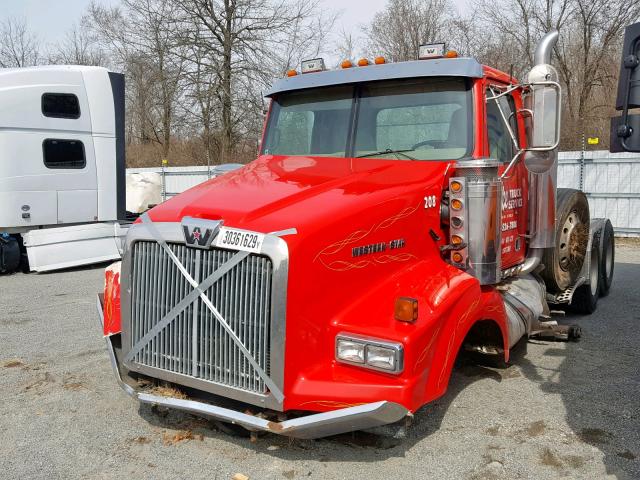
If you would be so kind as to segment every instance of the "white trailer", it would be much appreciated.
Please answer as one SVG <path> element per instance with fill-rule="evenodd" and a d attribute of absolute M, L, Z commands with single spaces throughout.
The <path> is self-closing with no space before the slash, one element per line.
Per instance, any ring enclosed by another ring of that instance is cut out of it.
<path fill-rule="evenodd" d="M 121 241 L 127 230 L 125 204 L 126 198 L 124 128 L 124 75 L 99 67 L 71 66 L 48 66 L 17 69 L 0 69 L 0 204 L 0 272 L 15 270 L 19 266 L 21 257 L 28 257 L 29 269 L 40 272 L 120 258 Z"/>

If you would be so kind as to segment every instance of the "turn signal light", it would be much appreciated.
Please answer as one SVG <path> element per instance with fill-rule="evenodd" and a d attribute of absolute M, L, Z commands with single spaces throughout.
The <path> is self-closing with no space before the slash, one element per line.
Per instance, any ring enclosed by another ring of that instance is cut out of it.
<path fill-rule="evenodd" d="M 412 323 L 416 321 L 418 317 L 418 303 L 417 299 L 406 297 L 398 297 L 395 302 L 394 314 L 394 318 L 399 321 Z"/>
<path fill-rule="evenodd" d="M 452 181 L 450 185 L 451 190 L 453 193 L 457 193 L 461 192 L 463 188 L 462 183 L 461 183 L 458 181 Z"/>
<path fill-rule="evenodd" d="M 369 60 L 365 58 L 360 58 L 362 59 L 358 60 L 358 66 L 363 67 L 363 66 L 367 66 L 370 64 Z"/>
<path fill-rule="evenodd" d="M 293 77 L 297 75 L 299 73 L 296 70 L 292 69 L 287 71 L 287 77 Z"/>
<path fill-rule="evenodd" d="M 451 244 L 456 245 L 460 245 L 463 243 L 463 239 L 461 236 L 457 235 L 452 235 L 451 238 Z"/>
<path fill-rule="evenodd" d="M 386 59 L 384 57 L 380 56 L 379 56 L 375 58 L 374 61 L 376 65 L 384 64 L 386 63 Z"/>
<path fill-rule="evenodd" d="M 458 252 L 454 252 L 451 256 L 452 261 L 459 264 L 463 262 L 463 255 Z"/>
<path fill-rule="evenodd" d="M 353 63 L 350 60 L 346 59 L 348 60 L 344 60 L 341 64 L 341 68 L 343 68 L 344 69 L 353 67 Z"/>
<path fill-rule="evenodd" d="M 451 202 L 451 208 L 454 210 L 461 210 L 463 207 L 463 203 L 461 200 L 457 199 L 453 199 Z"/>

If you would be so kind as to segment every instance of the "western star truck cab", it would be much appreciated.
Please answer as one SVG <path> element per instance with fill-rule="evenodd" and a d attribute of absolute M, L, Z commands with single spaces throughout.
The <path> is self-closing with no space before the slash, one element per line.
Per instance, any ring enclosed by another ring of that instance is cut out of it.
<path fill-rule="evenodd" d="M 520 85 L 511 76 L 445 50 L 443 45 L 424 46 L 418 61 L 387 63 L 381 58 L 327 71 L 320 60 L 304 62 L 301 69 L 274 83 L 259 157 L 243 168 L 200 185 L 152 209 L 128 230 L 123 260 L 107 269 L 105 292 L 99 296 L 98 307 L 115 375 L 123 390 L 141 402 L 175 408 L 258 431 L 310 438 L 398 423 L 445 393 L 456 357 L 461 350 L 508 360 L 510 349 L 523 338 L 538 334 L 565 339 L 579 336 L 579 327 L 557 326 L 549 317 L 549 303 L 568 303 L 588 313 L 610 286 L 613 272 L 613 233 L 608 220 L 590 219 L 585 194 L 574 190 L 555 190 L 560 121 L 560 87 L 549 57 L 557 32 L 544 36 L 527 80 Z"/>

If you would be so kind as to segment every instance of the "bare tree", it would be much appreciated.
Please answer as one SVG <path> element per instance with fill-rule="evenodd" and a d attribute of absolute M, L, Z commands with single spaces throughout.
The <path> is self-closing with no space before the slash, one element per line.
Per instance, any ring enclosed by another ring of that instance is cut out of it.
<path fill-rule="evenodd" d="M 385 9 L 375 15 L 370 25 L 364 30 L 368 40 L 368 49 L 372 55 L 380 54 L 394 61 L 403 61 L 417 58 L 419 47 L 422 44 L 431 42 L 442 41 L 445 36 L 445 29 L 448 23 L 448 12 L 453 11 L 447 0 L 389 0 Z"/>
<path fill-rule="evenodd" d="M 268 0 L 175 0 L 184 12 L 180 18 L 184 42 L 202 49 L 203 53 L 197 57 L 204 70 L 215 74 L 218 86 L 215 90 L 220 106 L 220 162 L 230 161 L 237 141 L 235 136 L 241 126 L 246 130 L 256 130 L 262 105 L 259 93 L 274 74 L 281 74 L 298 62 L 301 55 L 318 53 L 327 23 L 324 16 L 320 14 L 317 0 L 309 1 L 299 0 L 292 2 L 281 0 L 273 2 Z"/>
<path fill-rule="evenodd" d="M 128 84 L 134 93 L 130 98 L 138 115 L 140 126 L 139 134 L 142 141 L 152 140 L 160 145 L 163 160 L 168 157 L 171 144 L 173 121 L 175 117 L 176 104 L 180 97 L 181 79 L 184 67 L 184 56 L 176 54 L 175 32 L 173 28 L 174 20 L 178 15 L 176 2 L 169 0 L 121 0 L 122 7 L 105 7 L 96 3 L 90 5 L 86 20 L 103 44 L 111 49 L 117 61 L 128 74 Z"/>
<path fill-rule="evenodd" d="M 583 134 L 593 132 L 602 134 L 607 131 L 608 116 L 613 104 L 614 85 L 617 79 L 617 65 L 624 26 L 633 21 L 640 15 L 640 3 L 623 0 L 484 0 L 479 3 L 473 15 L 476 29 L 480 31 L 483 39 L 474 54 L 484 62 L 505 70 L 513 66 L 517 75 L 522 76 L 531 67 L 535 46 L 542 35 L 553 29 L 560 30 L 560 37 L 556 47 L 554 62 L 558 69 L 564 91 L 563 134 L 562 148 L 579 148 Z"/>
<path fill-rule="evenodd" d="M 70 64 L 81 65 L 106 66 L 109 60 L 103 49 L 99 48 L 97 35 L 89 29 L 86 21 L 72 27 L 62 41 L 57 43 L 49 57 L 49 63 L 56 64 Z"/>
<path fill-rule="evenodd" d="M 185 77 L 187 85 L 185 92 L 185 106 L 190 109 L 188 117 L 192 132 L 199 132 L 208 166 L 217 163 L 217 153 L 220 148 L 219 139 L 216 134 L 216 128 L 218 124 L 216 114 L 221 96 L 218 74 L 219 69 L 215 63 L 216 59 L 208 57 L 208 47 L 203 48 L 202 44 L 198 42 L 188 42 L 189 38 L 200 38 L 200 34 L 184 36 L 185 42 L 188 46 L 186 53 L 189 59 L 185 69 Z M 191 27 L 197 29 L 198 25 Z"/>
<path fill-rule="evenodd" d="M 24 67 L 37 65 L 40 58 L 40 42 L 35 34 L 30 32 L 24 19 L 8 18 L 0 23 L 0 67 Z"/>
<path fill-rule="evenodd" d="M 338 35 L 335 48 L 334 53 L 338 60 L 338 65 L 340 65 L 343 60 L 354 60 L 358 53 L 358 50 L 356 46 L 357 39 L 353 32 L 348 32 L 343 28 Z"/>
<path fill-rule="evenodd" d="M 618 61 L 623 31 L 626 26 L 640 16 L 640 3 L 621 0 L 573 0 L 570 26 L 563 31 L 563 39 L 556 50 L 557 62 L 561 78 L 566 89 L 566 117 L 572 122 L 576 130 L 572 136 L 577 144 L 578 137 L 597 127 L 593 123 L 607 118 L 613 110 L 615 86 L 618 72 Z"/>

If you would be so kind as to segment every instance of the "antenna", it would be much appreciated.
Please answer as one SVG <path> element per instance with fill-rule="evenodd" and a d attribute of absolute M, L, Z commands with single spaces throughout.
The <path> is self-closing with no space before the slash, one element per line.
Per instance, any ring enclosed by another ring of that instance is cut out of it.
<path fill-rule="evenodd" d="M 510 78 L 510 85 L 512 84 L 513 74 L 513 63 L 511 63 L 510 66 L 510 70 L 509 74 Z"/>

